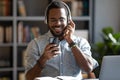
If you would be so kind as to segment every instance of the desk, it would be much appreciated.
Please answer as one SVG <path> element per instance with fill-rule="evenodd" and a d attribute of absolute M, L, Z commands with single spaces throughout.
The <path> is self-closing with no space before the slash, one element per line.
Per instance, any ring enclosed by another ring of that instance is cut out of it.
<path fill-rule="evenodd" d="M 75 80 L 77 79 L 69 78 L 68 79 L 66 78 L 62 79 L 61 77 L 60 79 L 58 78 L 46 77 L 38 77 L 33 80 Z M 98 78 L 96 79 L 81 79 L 84 80 L 100 80 Z"/>
<path fill-rule="evenodd" d="M 100 80 L 98 79 L 82 79 L 85 80 Z"/>

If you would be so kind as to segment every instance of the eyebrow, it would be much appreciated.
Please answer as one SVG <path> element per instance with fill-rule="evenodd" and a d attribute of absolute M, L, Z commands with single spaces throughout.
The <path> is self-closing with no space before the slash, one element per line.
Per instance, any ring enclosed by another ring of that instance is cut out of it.
<path fill-rule="evenodd" d="M 66 19 L 64 17 L 60 17 L 59 19 Z M 55 18 L 49 18 L 52 19 L 57 19 Z"/>

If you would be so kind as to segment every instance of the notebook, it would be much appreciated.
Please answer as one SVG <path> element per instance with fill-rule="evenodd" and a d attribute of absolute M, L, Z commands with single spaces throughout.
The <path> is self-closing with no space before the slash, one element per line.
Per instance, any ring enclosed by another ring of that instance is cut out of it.
<path fill-rule="evenodd" d="M 102 62 L 100 73 L 99 78 L 99 80 L 120 80 L 120 56 L 116 55 L 117 56 L 104 56 Z"/>

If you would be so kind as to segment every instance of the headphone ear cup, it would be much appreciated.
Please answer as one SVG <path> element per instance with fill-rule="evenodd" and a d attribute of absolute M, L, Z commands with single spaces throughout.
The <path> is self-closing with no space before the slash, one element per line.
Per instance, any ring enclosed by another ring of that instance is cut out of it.
<path fill-rule="evenodd" d="M 46 25 L 47 23 L 47 9 L 46 7 L 45 14 L 45 20 L 44 21 Z"/>
<path fill-rule="evenodd" d="M 47 20 L 46 17 L 44 21 L 45 23 L 46 24 L 47 24 Z"/>

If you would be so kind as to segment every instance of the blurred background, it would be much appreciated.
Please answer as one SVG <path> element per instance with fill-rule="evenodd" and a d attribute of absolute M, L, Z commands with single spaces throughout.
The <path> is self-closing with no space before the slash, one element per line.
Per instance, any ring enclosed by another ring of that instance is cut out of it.
<path fill-rule="evenodd" d="M 25 80 L 24 75 L 24 57 L 26 48 L 29 42 L 33 39 L 41 35 L 42 35 L 48 31 L 47 25 L 44 22 L 44 15 L 46 7 L 52 0 L 0 0 L 0 80 Z M 98 62 L 99 62 L 100 66 L 95 69 L 94 70 L 95 75 L 98 79 L 99 75 L 99 72 L 100 68 L 102 59 L 104 55 L 119 55 L 120 53 L 120 14 L 120 8 L 119 10 L 120 4 L 120 0 L 62 0 L 66 3 L 67 3 L 70 8 L 72 16 L 72 18 L 76 25 L 75 35 L 77 36 L 81 36 L 85 38 L 89 41 L 92 48 L 93 56 Z"/>

